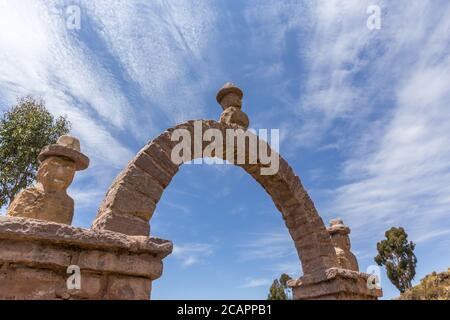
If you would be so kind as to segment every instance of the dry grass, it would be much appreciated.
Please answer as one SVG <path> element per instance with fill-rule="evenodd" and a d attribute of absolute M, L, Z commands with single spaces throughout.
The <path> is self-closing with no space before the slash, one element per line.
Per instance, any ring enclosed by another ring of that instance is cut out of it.
<path fill-rule="evenodd" d="M 439 273 L 434 272 L 428 275 L 420 281 L 420 283 L 402 294 L 396 299 L 401 300 L 450 300 L 450 267 L 447 272 L 443 272 Z"/>

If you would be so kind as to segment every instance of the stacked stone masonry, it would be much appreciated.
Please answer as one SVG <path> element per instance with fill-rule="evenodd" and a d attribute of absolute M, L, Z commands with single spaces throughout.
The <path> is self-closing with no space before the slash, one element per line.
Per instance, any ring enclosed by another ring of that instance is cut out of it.
<path fill-rule="evenodd" d="M 153 238 L 126 235 L 108 231 L 94 231 L 61 224 L 33 219 L 14 217 L 0 217 L 0 299 L 149 299 L 152 281 L 160 277 L 162 273 L 162 259 L 172 252 L 172 245 L 170 241 Z M 81 273 L 81 290 L 68 289 L 67 280 L 70 275 L 66 271 L 71 264 L 79 266 Z"/>
<path fill-rule="evenodd" d="M 356 259 L 350 250 L 349 229 L 341 220 L 334 220 L 327 229 L 299 178 L 287 162 L 258 137 L 246 130 L 249 124 L 248 118 L 242 110 L 243 91 L 228 82 L 217 94 L 217 100 L 224 110 L 219 122 L 212 120 L 189 121 L 167 130 L 143 147 L 116 178 L 107 192 L 90 229 L 77 228 L 70 226 L 73 214 L 73 202 L 66 192 L 76 171 L 86 169 L 89 163 L 88 158 L 81 153 L 78 139 L 67 136 L 61 137 L 56 144 L 45 148 L 40 156 L 41 166 L 38 171 L 38 183 L 20 193 L 8 210 L 8 216 L 0 218 L 0 299 L 149 299 L 153 281 L 161 276 L 163 268 L 162 260 L 173 251 L 171 241 L 150 237 L 150 221 L 163 192 L 179 169 L 179 165 L 172 162 L 171 153 L 178 141 L 172 141 L 172 134 L 178 129 L 184 129 L 193 136 L 198 124 L 203 133 L 208 129 L 216 129 L 224 135 L 230 130 L 238 136 L 246 135 L 246 142 L 255 138 L 260 146 L 266 146 L 279 160 L 279 169 L 274 175 L 262 175 L 263 162 L 259 157 L 255 163 L 238 164 L 258 182 L 269 195 L 280 212 L 294 243 L 302 266 L 303 276 L 299 279 L 290 282 L 295 299 L 375 299 L 381 295 L 381 289 L 369 289 L 367 285 L 368 275 L 359 272 Z M 81 289 L 67 289 L 68 266 L 79 266 L 81 273 Z M 238 158 L 236 143 L 233 147 L 224 139 L 222 153 L 213 155 L 223 159 Z M 189 156 L 184 160 L 189 161 L 203 156 L 203 151 L 209 142 L 202 142 L 199 146 L 193 138 Z M 51 213 L 41 209 L 43 203 L 52 208 Z M 257 155 L 251 154 L 246 147 L 245 160 Z M 39 172 L 45 171 L 47 179 L 40 178 Z M 59 178 L 55 172 L 65 172 L 66 176 Z M 57 186 L 55 181 L 65 181 Z"/>

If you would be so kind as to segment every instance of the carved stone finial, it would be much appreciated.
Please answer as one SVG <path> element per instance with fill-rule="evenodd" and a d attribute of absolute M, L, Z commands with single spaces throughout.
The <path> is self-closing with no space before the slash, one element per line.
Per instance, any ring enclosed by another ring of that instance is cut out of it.
<path fill-rule="evenodd" d="M 68 135 L 64 135 L 59 137 L 56 143 L 43 148 L 38 157 L 39 161 L 42 163 L 49 157 L 53 156 L 60 157 L 64 157 L 69 159 L 75 163 L 76 169 L 77 171 L 86 169 L 89 164 L 89 158 L 80 152 L 80 144 L 78 139 L 74 137 Z"/>
<path fill-rule="evenodd" d="M 41 163 L 38 169 L 37 176 L 37 183 L 33 186 L 21 191 L 12 202 L 8 209 L 8 215 L 32 218 L 56 222 L 66 224 L 71 224 L 73 218 L 74 202 L 72 198 L 68 196 L 66 191 L 72 182 L 76 171 L 86 169 L 89 164 L 89 158 L 80 152 L 80 147 L 79 140 L 70 136 L 64 135 L 59 138 L 56 144 L 51 145 L 44 147 L 38 157 Z"/>
<path fill-rule="evenodd" d="M 216 96 L 216 100 L 222 107 L 224 111 L 222 113 L 220 119 L 220 123 L 231 124 L 235 124 L 247 129 L 249 125 L 249 120 L 247 115 L 241 110 L 242 104 L 243 93 L 241 89 L 237 87 L 232 83 L 228 82 L 219 90 Z"/>
<path fill-rule="evenodd" d="M 359 271 L 359 267 L 355 256 L 351 251 L 351 245 L 349 236 L 350 232 L 350 228 L 344 224 L 342 219 L 332 219 L 330 222 L 330 227 L 327 228 L 329 234 L 330 234 L 332 242 L 334 246 L 338 261 L 341 268 L 355 271 Z"/>
<path fill-rule="evenodd" d="M 216 96 L 216 98 L 217 102 L 221 105 L 224 110 L 229 107 L 234 107 L 241 108 L 242 104 L 243 93 L 241 89 L 237 87 L 232 83 L 230 82 L 226 82 L 218 92 Z"/>
<path fill-rule="evenodd" d="M 350 230 L 348 226 L 344 225 L 343 220 L 341 219 L 332 219 L 330 222 L 330 227 L 328 228 L 328 232 L 331 234 L 339 233 L 341 234 L 348 235 L 350 232 Z"/>

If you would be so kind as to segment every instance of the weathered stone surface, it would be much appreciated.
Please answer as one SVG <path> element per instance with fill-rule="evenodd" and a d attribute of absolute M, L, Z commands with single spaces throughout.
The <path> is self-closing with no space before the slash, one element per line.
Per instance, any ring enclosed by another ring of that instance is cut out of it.
<path fill-rule="evenodd" d="M 107 230 L 122 233 L 127 235 L 140 236 L 148 236 L 150 233 L 150 226 L 148 221 L 140 218 L 136 216 L 128 214 L 122 214 L 114 212 L 110 209 L 106 209 L 106 211 L 103 206 L 99 210 L 99 212 L 92 225 L 92 229 L 97 230 Z"/>
<path fill-rule="evenodd" d="M 249 128 L 249 119 L 247 115 L 240 109 L 235 107 L 227 107 L 222 113 L 220 117 L 220 122 L 226 124 L 235 124 L 245 129 Z"/>
<path fill-rule="evenodd" d="M 280 170 L 273 176 L 264 176 L 260 175 L 261 162 L 253 165 L 240 165 L 258 181 L 273 199 L 276 206 L 282 212 L 289 230 L 295 240 L 302 240 L 295 242 L 301 259 L 304 272 L 315 271 L 318 266 L 302 262 L 313 261 L 317 258 L 317 252 L 324 254 L 328 253 L 329 257 L 320 260 L 319 268 L 325 269 L 338 266 L 335 252 L 329 235 L 311 200 L 302 186 L 300 180 L 286 162 L 280 157 Z M 155 154 L 162 153 L 167 162 L 167 156 L 170 152 L 169 148 L 172 144 L 161 141 L 167 141 L 169 134 L 178 128 L 186 129 L 190 132 L 194 132 L 195 121 L 190 121 L 167 130 L 161 137 L 158 143 L 148 143 L 146 148 L 142 149 L 136 157 L 120 175 L 115 181 L 106 198 L 108 204 L 115 203 L 119 197 L 116 191 L 116 187 L 126 180 L 129 174 L 134 171 L 134 166 L 148 174 L 160 183 L 161 187 L 166 187 L 176 172 L 175 167 L 170 172 L 167 168 L 169 164 L 160 163 Z M 106 229 L 129 234 L 148 234 L 144 232 L 137 232 L 136 224 L 141 228 L 143 219 L 133 221 L 136 217 L 131 214 L 120 214 L 109 207 L 102 206 L 93 226 L 96 229 Z M 225 124 L 210 120 L 204 120 L 201 128 L 214 128 L 224 132 L 228 129 L 237 130 L 239 126 L 232 124 Z M 302 250 L 302 245 L 304 241 L 315 243 L 317 250 Z M 140 184 L 144 185 L 148 183 L 145 176 L 140 180 L 138 175 L 133 175 L 133 184 Z M 129 197 L 121 197 L 123 202 Z M 231 151 L 236 152 L 236 147 Z"/>
<path fill-rule="evenodd" d="M 370 299 L 375 299 L 383 295 L 381 289 L 370 289 L 367 285 L 367 279 L 370 275 L 359 272 L 337 268 L 331 268 L 326 270 L 320 270 L 315 273 L 308 276 L 301 277 L 300 279 L 288 281 L 288 286 L 292 288 L 293 290 L 294 299 L 349 299 L 353 300 Z"/>
<path fill-rule="evenodd" d="M 83 270 L 81 273 L 81 288 L 78 290 L 68 290 L 66 287 L 61 290 L 61 292 L 58 292 L 58 296 L 65 299 L 93 299 L 98 300 L 104 298 L 104 292 L 107 285 L 107 276 L 105 275 L 89 272 Z"/>
<path fill-rule="evenodd" d="M 359 268 L 357 260 L 353 253 L 351 251 L 351 245 L 349 236 L 350 232 L 350 228 L 344 225 L 342 219 L 334 219 L 330 221 L 330 226 L 327 230 L 331 237 L 335 250 L 339 266 L 344 269 L 359 271 Z"/>
<path fill-rule="evenodd" d="M 241 89 L 237 87 L 232 83 L 228 82 L 219 90 L 216 96 L 216 98 L 217 102 L 221 105 L 224 110 L 227 108 L 232 107 L 241 108 L 242 104 L 243 93 Z"/>
<path fill-rule="evenodd" d="M 299 279 L 289 282 L 289 286 L 293 287 L 294 299 L 375 299 L 383 295 L 381 289 L 371 288 L 368 286 L 367 281 L 369 275 L 358 272 L 359 268 L 356 258 L 350 250 L 350 241 L 348 236 L 350 229 L 339 219 L 334 219 L 327 230 L 331 237 L 339 266 L 339 268 L 330 268 L 325 270 L 320 266 L 331 265 L 335 262 L 330 260 L 330 255 L 323 246 L 320 251 L 316 249 L 316 244 L 327 240 L 323 234 L 316 234 L 314 239 L 307 239 L 299 238 L 297 245 L 300 255 L 306 254 L 309 258 L 301 261 L 313 268 Z M 321 252 L 322 248 L 326 251 Z"/>
<path fill-rule="evenodd" d="M 126 215 L 132 215 L 140 218 L 144 220 L 149 220 L 151 217 L 155 208 L 155 201 L 149 196 L 137 191 L 135 187 L 123 181 L 119 181 L 113 188 L 109 190 L 103 202 L 100 210 L 105 211 L 109 209 L 113 212 Z"/>
<path fill-rule="evenodd" d="M 171 154 L 170 152 L 166 152 L 157 142 L 151 142 L 144 150 L 144 152 L 152 158 L 157 161 L 157 165 L 163 169 L 165 169 L 172 177 L 178 170 L 178 165 L 174 164 L 171 159 Z"/>
<path fill-rule="evenodd" d="M 46 192 L 35 187 L 29 187 L 19 193 L 11 204 L 8 210 L 8 215 L 13 216 L 17 216 L 43 220 L 56 222 L 60 223 L 71 224 L 73 218 L 74 208 L 74 200 L 64 192 L 56 192 L 52 193 Z"/>
<path fill-rule="evenodd" d="M 98 271 L 128 275 L 145 277 L 147 278 L 156 279 L 160 277 L 162 273 L 162 264 L 161 259 L 150 254 L 129 254 L 125 252 L 120 253 L 95 250 L 88 251 L 84 251 L 79 254 L 76 263 L 82 270 L 89 270 Z"/>
<path fill-rule="evenodd" d="M 300 279 L 290 282 L 296 299 L 372 299 L 381 295 L 381 291 L 369 289 L 366 282 L 368 276 L 358 272 L 356 259 L 350 250 L 349 229 L 339 220 L 335 220 L 327 231 L 318 213 L 313 202 L 290 166 L 279 154 L 269 148 L 269 153 L 279 160 L 279 171 L 268 175 L 260 172 L 270 167 L 256 151 L 250 152 L 249 146 L 254 137 L 260 149 L 267 146 L 266 142 L 251 134 L 247 129 L 249 122 L 248 117 L 241 111 L 243 92 L 232 84 L 226 84 L 218 93 L 217 100 L 224 109 L 219 122 L 211 120 L 189 121 L 169 129 L 145 146 L 117 177 L 105 196 L 91 230 L 76 228 L 61 224 L 21 218 L 0 218 L 0 260 L 0 288 L 7 287 L 9 296 L 0 292 L 0 297 L 44 299 L 149 299 L 152 281 L 162 275 L 162 259 L 172 251 L 172 243 L 159 239 L 146 237 L 149 233 L 149 221 L 165 187 L 169 184 L 180 166 L 171 160 L 172 151 L 177 142 L 170 139 L 176 129 L 184 129 L 191 134 L 202 133 L 211 128 L 217 129 L 224 137 L 222 154 L 213 154 L 228 160 L 232 159 L 255 179 L 271 197 L 277 209 L 281 211 L 300 258 L 304 275 Z M 72 180 L 75 169 L 86 167 L 82 157 L 72 155 L 79 145 L 69 138 L 60 140 L 60 145 L 48 148 L 42 151 L 41 183 L 21 195 L 21 199 L 11 212 L 28 217 L 64 222 L 69 205 L 63 205 L 67 200 L 65 191 Z M 81 267 L 82 285 L 80 289 L 69 289 L 65 286 L 66 270 L 70 263 Z M 192 136 L 190 153 L 182 162 L 202 157 L 204 148 L 209 145 L 208 141 L 198 141 Z M 238 138 L 246 137 L 242 146 L 228 142 L 226 133 L 237 134 Z M 239 163 L 238 151 L 244 146 L 244 163 Z M 50 174 L 60 172 L 65 171 L 62 178 Z M 14 284 L 12 278 L 18 279 L 20 283 Z M 35 201 L 44 197 L 45 201 Z"/>
<path fill-rule="evenodd" d="M 108 283 L 107 292 L 104 298 L 106 299 L 119 300 L 144 300 L 150 298 L 151 285 L 151 281 L 147 279 L 143 278 L 130 277 L 116 276 L 110 276 L 108 279 Z"/>
<path fill-rule="evenodd" d="M 50 246 L 46 246 L 40 243 L 33 242 L 31 243 L 24 241 L 1 239 L 0 263 L 8 263 L 12 262 L 17 264 L 30 265 L 38 265 L 42 268 L 66 268 L 71 263 L 74 252 L 70 250 L 60 250 L 57 248 Z"/>
<path fill-rule="evenodd" d="M 20 266 L 8 266 L 0 272 L 0 299 L 4 300 L 5 299 L 11 300 L 18 299 L 28 299 L 39 300 L 58 299 L 56 292 L 63 290 L 65 283 L 64 277 L 60 274 L 53 272 L 49 269 L 37 269 L 28 267 L 24 267 L 19 265 Z"/>
<path fill-rule="evenodd" d="M 63 157 L 69 159 L 75 163 L 77 171 L 86 169 L 89 165 L 89 158 L 85 155 L 80 152 L 80 143 L 78 139 L 74 137 L 66 135 L 62 135 L 64 136 L 59 137 L 56 144 L 51 145 L 44 147 L 38 156 L 38 160 L 42 162 L 49 157 Z"/>
<path fill-rule="evenodd" d="M 56 223 L 24 218 L 12 217 L 0 217 L 0 246 L 4 239 L 12 240 L 35 241 L 41 241 L 68 246 L 75 246 L 82 249 L 91 249 L 114 250 L 122 249 L 134 253 L 146 253 L 154 255 L 162 259 L 172 252 L 173 246 L 171 242 L 157 238 L 141 236 L 132 236 L 105 230 L 95 230 L 79 228 Z"/>
<path fill-rule="evenodd" d="M 122 171 L 116 180 L 118 185 L 122 184 L 126 185 L 129 189 L 134 190 L 149 197 L 154 200 L 155 203 L 159 201 L 162 195 L 164 189 L 161 185 L 159 181 L 149 174 L 142 169 L 135 165 L 131 165 Z"/>
<path fill-rule="evenodd" d="M 144 152 L 139 152 L 135 159 L 131 162 L 141 169 L 146 172 L 153 177 L 160 183 L 163 188 L 167 187 L 171 180 L 172 176 L 169 172 L 163 169 L 157 164 L 157 160 L 154 159 Z"/>
<path fill-rule="evenodd" d="M 83 270 L 82 269 L 81 274 L 80 289 L 68 289 L 66 285 L 59 287 L 55 290 L 55 295 L 56 299 L 72 300 L 77 299 L 84 299 L 97 300 L 104 299 L 105 294 L 104 292 L 107 287 L 107 274 L 104 275 Z M 67 277 L 68 275 L 64 276 Z"/>
<path fill-rule="evenodd" d="M 76 170 L 81 170 L 86 169 L 89 163 L 89 159 L 80 152 L 80 147 L 78 139 L 68 136 L 62 136 L 58 139 L 57 144 L 45 147 L 39 155 L 39 159 L 42 163 L 38 169 L 36 185 L 20 192 L 12 202 L 8 209 L 8 215 L 13 216 L 19 216 L 56 222 L 60 223 L 71 224 L 73 218 L 74 202 L 72 198 L 67 195 L 66 191 L 73 179 Z"/>
<path fill-rule="evenodd" d="M 123 234 L 107 231 L 96 231 L 77 228 L 62 224 L 31 219 L 11 217 L 0 217 L 0 299 L 148 299 L 152 281 L 160 277 L 162 273 L 162 259 L 172 251 L 172 243 L 169 241 L 141 236 L 127 236 Z M 67 268 L 72 265 L 79 266 L 81 273 L 81 289 L 71 289 L 67 287 Z"/>
<path fill-rule="evenodd" d="M 299 178 L 285 160 L 280 157 L 280 169 L 274 176 L 262 176 L 259 171 L 263 166 L 259 161 L 255 164 L 245 164 L 239 165 L 255 178 L 272 198 L 277 208 L 282 212 L 287 226 L 296 246 L 301 261 L 305 279 L 316 273 L 341 266 L 338 261 L 339 250 L 336 251 L 330 236 L 311 199 L 303 187 Z M 172 143 L 168 141 L 170 133 L 179 128 L 187 129 L 190 133 L 194 132 L 195 121 L 190 121 L 170 129 L 158 138 L 158 143 L 149 143 L 129 165 L 127 170 L 132 171 L 135 166 L 145 171 L 159 182 L 163 180 L 162 187 L 166 187 L 177 170 L 174 166 L 171 170 L 168 157 Z M 202 129 L 214 128 L 224 132 L 228 129 L 236 130 L 241 127 L 234 122 L 230 121 L 215 122 L 211 120 L 206 120 L 202 122 Z M 345 297 L 345 286 L 350 286 L 348 290 L 352 288 L 353 284 L 347 284 L 345 279 L 336 280 L 336 288 L 344 290 L 339 292 L 325 284 L 325 289 L 332 293 L 327 297 Z M 103 218 L 107 217 L 114 221 L 114 212 L 101 211 L 99 216 Z M 226 112 L 236 112 L 241 109 L 232 106 L 227 103 Z M 122 228 L 120 232 L 133 233 L 131 223 L 129 227 Z M 229 146 L 225 143 L 222 157 L 226 157 Z M 236 162 L 236 154 L 237 148 L 235 144 L 231 152 Z M 194 151 L 195 147 L 192 143 L 192 157 L 195 158 Z M 140 179 L 137 175 L 134 184 L 139 184 Z M 157 161 L 158 154 L 162 157 L 163 161 Z M 247 161 L 251 156 L 247 153 L 245 156 Z M 322 297 L 327 296 L 318 294 L 315 297 Z M 142 179 L 142 184 L 146 185 L 145 179 Z M 117 181 L 111 189 L 114 191 Z M 112 204 L 116 199 L 109 199 Z M 304 297 L 301 293 L 296 297 Z M 126 175 L 123 175 L 123 180 L 126 180 Z M 348 295 L 353 296 L 354 292 Z"/>

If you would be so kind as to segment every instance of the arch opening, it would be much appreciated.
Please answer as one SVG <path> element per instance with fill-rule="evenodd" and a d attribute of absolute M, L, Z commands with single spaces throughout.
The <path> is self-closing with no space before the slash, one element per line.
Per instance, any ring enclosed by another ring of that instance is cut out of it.
<path fill-rule="evenodd" d="M 269 196 L 262 190 L 260 185 L 241 168 L 233 165 L 194 165 L 184 164 L 174 177 L 159 201 L 151 221 L 152 227 L 151 236 L 171 240 L 174 247 L 173 254 L 164 259 L 164 274 L 152 286 L 152 299 L 240 299 L 265 298 L 264 290 L 265 284 L 257 287 L 250 286 L 255 281 L 278 278 L 281 272 L 287 273 L 294 279 L 298 279 L 301 274 L 300 262 L 293 243 L 281 217 Z M 194 290 L 184 290 L 188 287 Z"/>
<path fill-rule="evenodd" d="M 143 147 L 122 172 L 115 179 L 101 204 L 96 218 L 93 223 L 93 228 L 114 231 L 130 235 L 148 236 L 150 232 L 150 220 L 157 204 L 174 175 L 178 172 L 180 164 L 173 163 L 171 155 L 174 147 L 178 144 L 178 140 L 172 141 L 172 134 L 178 129 L 182 129 L 194 136 L 195 132 L 195 121 L 189 121 L 167 130 Z M 279 167 L 277 173 L 270 175 L 262 175 L 260 170 L 267 166 L 260 159 L 255 163 L 235 164 L 241 167 L 257 181 L 269 195 L 277 208 L 281 213 L 286 226 L 293 241 L 301 262 L 304 276 L 311 275 L 338 267 L 335 250 L 328 232 L 312 201 L 303 186 L 299 178 L 285 160 L 276 153 L 279 163 Z M 237 140 L 240 134 L 245 134 L 238 125 L 220 123 L 213 120 L 200 120 L 202 132 L 212 129 L 216 129 L 226 137 L 226 129 L 237 131 Z M 193 139 L 191 143 L 191 153 L 183 160 L 188 161 L 203 157 L 203 152 L 210 142 L 202 140 L 201 146 Z M 237 144 L 230 145 L 223 141 L 222 153 L 213 156 L 224 159 L 230 159 L 229 154 L 236 160 L 237 154 Z M 246 160 L 252 155 L 245 149 L 245 156 Z M 267 143 L 256 136 L 258 143 Z M 271 153 L 276 152 L 267 145 Z"/>

